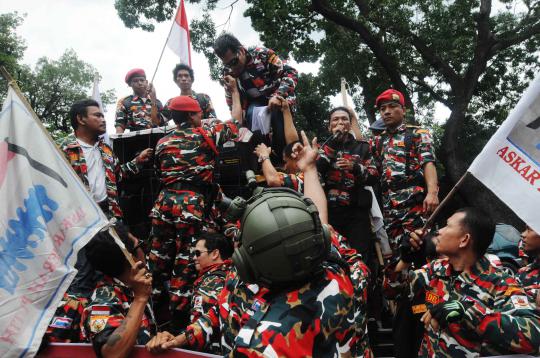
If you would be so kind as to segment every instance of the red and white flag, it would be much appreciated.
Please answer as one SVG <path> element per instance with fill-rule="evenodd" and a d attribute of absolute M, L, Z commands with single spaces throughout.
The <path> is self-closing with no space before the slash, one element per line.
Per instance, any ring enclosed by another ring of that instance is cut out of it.
<path fill-rule="evenodd" d="M 178 8 L 167 40 L 167 44 L 170 49 L 180 57 L 180 62 L 189 65 L 191 68 L 191 49 L 189 28 L 183 0 L 181 0 Z"/>

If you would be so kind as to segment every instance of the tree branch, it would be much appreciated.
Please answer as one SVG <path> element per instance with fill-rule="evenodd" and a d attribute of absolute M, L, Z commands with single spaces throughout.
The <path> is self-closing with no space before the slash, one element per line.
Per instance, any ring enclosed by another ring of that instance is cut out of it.
<path fill-rule="evenodd" d="M 500 38 L 492 48 L 492 55 L 514 45 L 518 44 L 540 33 L 540 21 L 533 25 L 518 31 L 518 29 L 522 28 L 521 23 L 514 29 L 505 32 L 497 36 L 497 38 Z"/>
<path fill-rule="evenodd" d="M 366 2 L 365 0 L 355 0 L 355 2 L 362 15 L 362 16 L 366 17 L 369 16 L 370 12 L 370 10 L 369 6 Z"/>
<path fill-rule="evenodd" d="M 441 94 L 434 90 L 434 88 L 426 83 L 423 79 L 415 79 L 412 77 L 408 76 L 409 80 L 414 83 L 421 87 L 428 92 L 438 101 L 442 103 L 449 108 L 452 108 L 452 102 L 445 97 Z"/>
<path fill-rule="evenodd" d="M 385 70 L 395 87 L 399 90 L 404 93 L 408 107 L 412 104 L 407 88 L 401 77 L 401 73 L 398 71 L 399 65 L 397 61 L 389 56 L 380 40 L 375 37 L 366 26 L 360 22 L 337 11 L 331 8 L 327 0 L 311 0 L 311 9 L 324 17 L 340 26 L 347 28 L 359 34 L 363 41 L 371 50 L 381 65 Z"/>

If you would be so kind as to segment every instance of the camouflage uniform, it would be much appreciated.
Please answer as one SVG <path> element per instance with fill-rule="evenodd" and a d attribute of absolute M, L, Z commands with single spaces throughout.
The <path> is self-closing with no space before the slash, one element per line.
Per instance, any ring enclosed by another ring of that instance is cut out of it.
<path fill-rule="evenodd" d="M 88 303 L 88 299 L 86 297 L 65 293 L 46 331 L 44 338 L 50 342 L 61 343 L 75 343 L 84 342 L 84 339 L 81 334 L 80 324 L 83 312 Z"/>
<path fill-rule="evenodd" d="M 303 193 L 304 187 L 304 176 L 302 172 L 294 174 L 289 174 L 282 172 L 277 171 L 280 178 L 281 183 L 280 184 L 281 187 L 286 187 L 294 190 L 300 193 Z M 261 185 L 266 185 L 266 178 L 262 175 L 257 175 L 256 178 L 257 182 Z"/>
<path fill-rule="evenodd" d="M 142 168 L 142 164 L 138 163 L 135 159 L 125 164 L 120 164 L 117 157 L 113 153 L 112 148 L 100 140 L 99 144 L 99 148 L 105 169 L 105 179 L 109 212 L 113 216 L 121 220 L 123 216 L 118 200 L 117 182 L 128 176 L 138 174 Z M 83 183 L 88 189 L 87 167 L 82 148 L 73 134 L 72 134 L 59 142 L 59 147 L 64 153 L 67 159 Z"/>
<path fill-rule="evenodd" d="M 182 123 L 179 128 L 162 138 L 157 144 L 155 154 L 159 163 L 160 177 L 163 187 L 150 214 L 152 218 L 152 239 L 149 265 L 153 275 L 154 295 L 158 298 L 164 290 L 166 282 L 170 279 L 170 288 L 169 293 L 172 310 L 187 312 L 191 287 L 190 287 L 196 276 L 193 260 L 190 260 L 190 249 L 205 220 L 205 211 L 213 188 L 213 170 L 216 156 L 210 145 L 204 138 L 200 131 L 205 132 L 208 139 L 218 146 L 227 141 L 236 138 L 238 133 L 237 122 L 224 122 L 213 120 L 203 127 L 192 128 L 189 123 Z"/>
<path fill-rule="evenodd" d="M 150 98 L 143 98 L 132 94 L 119 100 L 117 104 L 116 113 L 115 127 L 119 127 L 133 131 L 141 130 L 156 127 L 152 122 L 151 118 L 152 102 Z M 156 104 L 158 112 L 158 118 L 160 118 L 161 125 L 165 124 L 161 115 L 163 108 L 162 103 L 158 100 L 156 100 Z"/>
<path fill-rule="evenodd" d="M 272 95 L 276 94 L 287 99 L 292 108 L 295 104 L 296 99 L 295 92 L 295 87 L 298 81 L 297 72 L 294 68 L 284 64 L 278 55 L 271 49 L 260 47 L 249 48 L 246 52 L 246 65 L 243 73 L 237 81 L 241 97 L 242 107 L 245 111 L 249 104 L 255 101 L 267 101 Z M 232 109 L 232 94 L 226 87 L 225 93 L 228 106 Z M 258 99 L 259 93 L 262 98 Z"/>
<path fill-rule="evenodd" d="M 350 354 L 355 336 L 354 307 L 354 288 L 347 274 L 338 265 L 326 262 L 324 266 L 325 270 L 323 275 L 298 288 L 287 291 L 272 291 L 254 284 L 245 284 L 239 278 L 234 267 L 228 274 L 222 291 L 218 298 L 218 304 L 186 329 L 188 344 L 191 348 L 201 349 L 207 345 L 213 332 L 221 332 L 223 354 L 236 357 L 286 356 L 291 357 L 315 357 L 346 356 Z"/>
<path fill-rule="evenodd" d="M 212 308 L 218 304 L 218 297 L 224 287 L 226 275 L 231 268 L 232 263 L 230 260 L 226 260 L 222 263 L 213 265 L 207 268 L 202 272 L 194 283 L 193 295 L 191 299 L 191 310 L 190 321 L 193 323 L 197 321 L 200 317 L 207 314 Z M 210 338 L 210 343 L 207 345 L 209 353 L 221 354 L 220 335 L 218 334 L 213 334 Z"/>
<path fill-rule="evenodd" d="M 532 302 L 536 302 L 536 298 L 540 292 L 540 259 L 536 258 L 533 262 L 524 267 L 522 267 L 519 271 L 517 278 Z"/>
<path fill-rule="evenodd" d="M 350 247 L 347 239 L 335 231 L 333 227 L 329 226 L 332 245 L 338 253 L 341 258 L 346 261 L 349 266 L 350 277 L 353 284 L 355 301 L 354 310 L 354 314 L 356 325 L 356 338 L 351 342 L 353 356 L 373 357 L 369 342 L 367 331 L 368 313 L 368 287 L 370 275 L 370 271 L 366 264 L 362 261 L 362 255 Z"/>
<path fill-rule="evenodd" d="M 196 100 L 201 108 L 202 112 L 202 119 L 212 118 L 217 118 L 210 96 L 204 93 L 196 93 L 193 89 L 190 97 Z M 172 119 L 170 113 L 169 106 L 171 99 L 166 102 L 163 112 L 164 116 L 169 119 Z"/>
<path fill-rule="evenodd" d="M 99 282 L 88 305 L 84 310 L 81 323 L 82 336 L 86 339 L 92 342 L 95 352 L 100 356 L 101 349 L 115 329 L 119 327 L 124 319 L 127 315 L 132 301 L 134 297 L 132 291 L 120 281 L 114 278 L 105 275 L 103 281 Z M 156 327 L 151 308 L 147 303 L 141 322 L 135 344 L 143 345 L 147 343 L 152 336 L 156 334 Z"/>
<path fill-rule="evenodd" d="M 371 249 L 372 237 L 370 214 L 372 199 L 371 192 L 365 189 L 364 185 L 371 185 L 377 181 L 377 171 L 371 160 L 368 143 L 363 141 L 356 141 L 350 133 L 344 142 L 327 144 L 323 146 L 321 154 L 317 162 L 317 167 L 321 177 L 328 200 L 329 214 L 329 223 L 349 240 L 352 247 L 368 258 Z M 352 170 L 341 169 L 337 167 L 336 162 L 340 157 L 354 162 Z"/>
<path fill-rule="evenodd" d="M 428 130 L 423 128 L 401 124 L 394 133 L 386 130 L 380 135 L 372 139 L 370 143 L 374 162 L 380 177 L 383 194 L 383 211 L 386 231 L 393 251 L 396 252 L 402 238 L 408 236 L 408 233 L 420 228 L 424 225 L 425 221 L 421 214 L 423 209 L 423 202 L 426 192 L 424 188 L 425 183 L 423 166 L 427 163 L 435 161 L 434 151 L 431 136 Z M 410 152 L 406 154 L 407 142 L 406 137 L 410 138 Z"/>
<path fill-rule="evenodd" d="M 481 257 L 471 269 L 471 273 L 454 272 L 447 259 L 435 260 L 415 271 L 411 271 L 408 278 L 401 272 L 394 272 L 395 266 L 391 265 L 387 268 L 385 285 L 388 293 L 407 292 L 410 288 L 410 296 L 424 296 L 427 310 L 435 305 L 452 300 L 459 300 L 467 307 L 463 319 L 456 323 L 450 323 L 448 327 L 437 332 L 430 327 L 425 331 L 419 355 L 423 357 L 469 357 L 479 355 L 502 355 L 512 353 L 537 354 L 540 346 L 540 324 L 538 312 L 531 305 L 524 290 L 514 279 L 492 266 L 486 257 Z"/>

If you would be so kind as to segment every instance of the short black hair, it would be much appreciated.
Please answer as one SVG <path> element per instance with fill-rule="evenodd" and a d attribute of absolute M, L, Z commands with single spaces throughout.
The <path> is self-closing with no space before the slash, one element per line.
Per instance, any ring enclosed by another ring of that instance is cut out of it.
<path fill-rule="evenodd" d="M 189 121 L 190 117 L 191 114 L 195 112 L 191 112 L 181 111 L 171 110 L 170 113 L 171 117 L 176 124 L 178 125 Z"/>
<path fill-rule="evenodd" d="M 222 260 L 228 259 L 231 257 L 234 249 L 232 244 L 230 240 L 223 235 L 219 233 L 202 233 L 197 240 L 197 242 L 203 240 L 205 241 L 205 246 L 208 251 L 213 251 L 217 249 L 219 252 Z"/>
<path fill-rule="evenodd" d="M 350 111 L 347 107 L 341 106 L 340 106 L 333 108 L 329 113 L 329 118 L 331 118 L 333 113 L 337 111 L 343 111 L 347 113 L 349 117 L 349 120 L 352 121 L 352 115 Z"/>
<path fill-rule="evenodd" d="M 233 35 L 229 33 L 223 33 L 216 39 L 213 45 L 214 52 L 220 57 L 223 57 L 228 50 L 230 50 L 235 53 L 242 47 L 242 45 L 237 38 Z"/>
<path fill-rule="evenodd" d="M 173 81 L 176 82 L 177 75 L 179 71 L 183 70 L 188 71 L 189 74 L 192 81 L 193 83 L 194 81 L 194 72 L 192 68 L 186 64 L 180 63 L 181 64 L 177 64 L 173 70 Z"/>
<path fill-rule="evenodd" d="M 491 218 L 487 213 L 480 209 L 472 207 L 467 207 L 456 210 L 456 213 L 461 213 L 465 214 L 461 222 L 464 230 L 471 235 L 473 243 L 473 249 L 477 257 L 481 257 L 485 254 L 493 239 L 495 232 L 495 224 Z"/>
<path fill-rule="evenodd" d="M 295 144 L 300 143 L 300 144 L 302 143 L 298 140 L 296 140 L 286 145 L 283 150 L 283 155 L 287 158 L 291 158 L 292 156 L 292 151 Z"/>
<path fill-rule="evenodd" d="M 85 248 L 87 258 L 92 267 L 106 275 L 117 278 L 129 267 L 129 263 L 121 250 L 107 230 L 100 232 L 92 238 Z M 129 252 L 133 251 L 134 246 L 132 240 L 129 239 L 128 234 L 128 230 L 126 226 L 117 222 L 114 227 L 119 237 L 126 247 Z"/>
<path fill-rule="evenodd" d="M 68 115 L 70 119 L 72 128 L 75 130 L 78 128 L 78 124 L 77 115 L 86 116 L 88 112 L 86 107 L 95 106 L 99 108 L 98 102 L 92 99 L 85 99 L 74 102 L 71 107 Z"/>

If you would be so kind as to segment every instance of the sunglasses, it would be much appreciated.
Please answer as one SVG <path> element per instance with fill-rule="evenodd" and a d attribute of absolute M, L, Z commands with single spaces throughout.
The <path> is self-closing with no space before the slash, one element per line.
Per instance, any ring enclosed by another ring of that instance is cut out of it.
<path fill-rule="evenodd" d="M 240 60 L 239 61 L 239 56 L 237 53 L 236 56 L 227 63 L 224 64 L 225 67 L 230 69 L 230 68 L 234 67 L 238 65 Z"/>
<path fill-rule="evenodd" d="M 207 253 L 211 251 L 205 250 L 207 251 L 194 250 L 194 252 L 193 252 L 196 258 L 197 257 L 198 257 L 202 255 L 202 253 L 206 252 Z"/>

